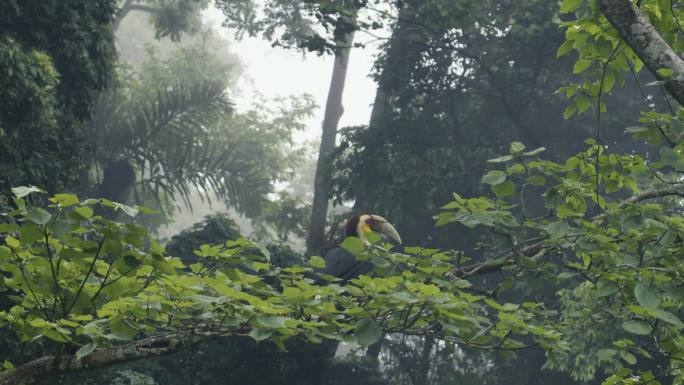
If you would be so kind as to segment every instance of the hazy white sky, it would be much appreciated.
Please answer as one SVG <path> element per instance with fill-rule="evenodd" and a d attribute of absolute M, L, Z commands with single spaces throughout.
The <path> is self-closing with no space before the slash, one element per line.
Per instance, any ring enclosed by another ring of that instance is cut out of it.
<path fill-rule="evenodd" d="M 238 108 L 248 106 L 252 103 L 251 90 L 257 90 L 267 98 L 302 94 L 306 93 L 312 95 L 319 106 L 315 114 L 307 123 L 308 129 L 301 137 L 314 138 L 320 136 L 321 125 L 333 64 L 333 56 L 319 56 L 312 54 L 303 55 L 295 51 L 272 47 L 268 42 L 257 38 L 248 38 L 233 43 L 231 50 L 238 55 L 244 66 L 244 74 L 239 83 L 242 94 L 234 97 Z M 375 95 L 375 83 L 368 77 L 377 51 L 377 45 L 370 45 L 365 48 L 354 48 L 351 53 L 343 99 L 344 113 L 340 121 L 340 127 L 367 124 L 370 116 L 371 105 Z M 219 10 L 212 8 L 205 13 L 205 18 L 209 22 L 228 39 L 232 40 L 230 32 L 220 26 L 223 16 Z"/>

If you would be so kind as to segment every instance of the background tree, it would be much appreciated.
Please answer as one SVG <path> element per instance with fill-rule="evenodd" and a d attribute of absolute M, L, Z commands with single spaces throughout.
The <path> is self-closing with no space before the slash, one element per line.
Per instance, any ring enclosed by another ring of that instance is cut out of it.
<path fill-rule="evenodd" d="M 87 2 L 77 1 L 8 1 L 0 5 L 0 83 L 3 93 L 0 109 L 0 185 L 4 196 L 11 186 L 30 183 L 40 185 L 52 191 L 61 190 L 72 186 L 84 162 L 85 153 L 89 150 L 84 139 L 83 122 L 89 119 L 94 107 L 96 95 L 107 86 L 113 75 L 116 58 L 113 36 L 110 28 L 116 8 L 116 2 L 108 0 Z"/>

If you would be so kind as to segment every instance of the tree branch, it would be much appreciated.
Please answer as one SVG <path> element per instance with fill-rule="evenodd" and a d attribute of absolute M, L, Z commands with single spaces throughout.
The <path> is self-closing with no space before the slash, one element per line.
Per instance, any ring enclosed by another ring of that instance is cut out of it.
<path fill-rule="evenodd" d="M 504 267 L 516 263 L 516 257 L 520 256 L 527 257 L 532 257 L 535 262 L 540 259 L 552 248 L 544 246 L 544 241 L 540 241 L 516 251 L 512 251 L 504 255 L 458 268 L 454 272 L 456 276 L 465 277 L 476 275 L 482 275 L 500 271 Z M 635 195 L 623 201 L 618 207 L 624 208 L 630 204 L 636 203 L 641 201 L 671 196 L 675 196 L 684 197 L 684 190 L 680 187 L 672 187 L 664 189 L 648 191 Z M 594 222 L 600 221 L 606 217 L 606 213 L 601 215 L 594 217 Z"/>
<path fill-rule="evenodd" d="M 643 12 L 631 0 L 598 0 L 598 4 L 601 11 L 610 23 L 618 32 L 624 40 L 644 63 L 651 73 L 658 79 L 664 82 L 664 86 L 670 95 L 682 105 L 684 105 L 684 62 L 661 36 Z M 658 69 L 673 69 L 673 76 L 665 77 L 657 73 Z"/>
<path fill-rule="evenodd" d="M 45 377 L 66 373 L 95 368 L 109 366 L 120 363 L 129 362 L 150 357 L 155 357 L 172 354 L 190 346 L 215 338 L 239 334 L 239 332 L 231 331 L 204 331 L 194 330 L 192 331 L 171 333 L 152 337 L 128 344 L 101 350 L 97 350 L 79 360 L 75 355 L 49 356 L 42 357 L 24 364 L 9 372 L 0 376 L 0 385 L 16 385 L 33 383 Z"/>

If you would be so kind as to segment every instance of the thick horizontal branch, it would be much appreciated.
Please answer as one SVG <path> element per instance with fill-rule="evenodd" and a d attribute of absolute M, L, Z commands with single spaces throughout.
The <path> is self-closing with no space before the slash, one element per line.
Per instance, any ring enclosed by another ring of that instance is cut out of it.
<path fill-rule="evenodd" d="M 456 275 L 462 277 L 477 275 L 481 275 L 498 272 L 505 267 L 517 263 L 518 257 L 531 257 L 535 261 L 539 259 L 552 248 L 544 245 L 544 241 L 540 241 L 515 251 L 510 252 L 504 255 L 458 268 L 454 271 Z M 635 195 L 623 201 L 618 207 L 624 208 L 631 204 L 647 200 L 673 196 L 684 197 L 684 188 L 679 186 L 663 189 L 648 191 Z M 605 213 L 594 217 L 593 223 L 598 223 L 606 217 Z"/>
<path fill-rule="evenodd" d="M 661 36 L 642 11 L 630 0 L 597 0 L 600 9 L 612 26 L 616 29 L 623 39 L 627 43 L 655 77 L 664 82 L 664 87 L 680 104 L 684 106 L 684 62 Z M 657 74 L 660 69 L 673 69 L 672 75 L 667 77 Z"/>
<path fill-rule="evenodd" d="M 670 187 L 670 188 L 647 191 L 633 196 L 627 199 L 620 204 L 620 207 L 623 208 L 630 204 L 642 201 L 647 200 L 666 197 L 671 196 L 677 196 L 684 197 L 684 186 L 677 186 L 675 187 Z"/>
<path fill-rule="evenodd" d="M 233 335 L 233 332 L 201 331 L 188 331 L 165 334 L 148 338 L 128 344 L 101 350 L 97 350 L 78 360 L 75 355 L 47 356 L 31 361 L 16 368 L 0 377 L 0 385 L 11 385 L 30 384 L 50 376 L 89 369 L 104 367 L 151 357 L 156 357 L 171 354 L 198 343 L 214 338 Z"/>
<path fill-rule="evenodd" d="M 482 275 L 497 272 L 503 268 L 510 265 L 515 264 L 518 256 L 527 257 L 538 257 L 537 259 L 544 255 L 548 249 L 545 247 L 543 242 L 538 242 L 525 247 L 517 251 L 518 252 L 513 251 L 502 256 L 464 266 L 456 269 L 455 274 L 458 276 L 464 277 L 476 275 Z"/>

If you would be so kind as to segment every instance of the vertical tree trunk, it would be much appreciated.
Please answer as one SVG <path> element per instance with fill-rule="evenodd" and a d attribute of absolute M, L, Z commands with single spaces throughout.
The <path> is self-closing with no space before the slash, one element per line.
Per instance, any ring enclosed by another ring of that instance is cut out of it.
<path fill-rule="evenodd" d="M 328 198 L 331 189 L 330 172 L 330 157 L 334 150 L 339 119 L 343 113 L 342 98 L 345 82 L 351 46 L 353 41 L 353 32 L 351 32 L 338 44 L 343 47 L 336 52 L 335 57 L 332 76 L 328 94 L 322 127 L 322 132 L 315 176 L 313 205 L 312 206 L 311 223 L 307 240 L 307 251 L 308 255 L 318 254 L 322 251 L 325 241 L 325 229 L 327 220 Z"/>
<path fill-rule="evenodd" d="M 408 22 L 411 13 L 410 5 L 404 4 L 400 10 L 392 31 L 391 39 L 386 46 L 384 60 L 381 71 L 376 79 L 377 87 L 370 118 L 368 130 L 378 130 L 388 123 L 391 112 L 391 100 L 397 89 L 406 85 L 410 78 L 410 72 L 416 61 L 420 59 L 420 55 L 423 49 L 420 40 L 422 32 L 420 26 Z M 353 211 L 370 210 L 368 202 L 362 196 L 356 196 Z"/>
<path fill-rule="evenodd" d="M 417 385 L 428 385 L 429 381 L 429 376 L 431 365 L 431 353 L 433 349 L 435 341 L 435 338 L 431 336 L 426 336 L 424 340 L 423 349 L 420 362 L 419 363 L 417 379 Z"/>

